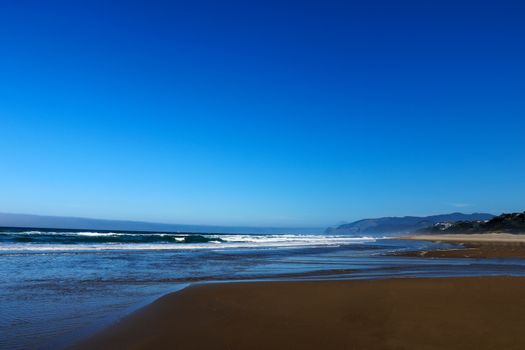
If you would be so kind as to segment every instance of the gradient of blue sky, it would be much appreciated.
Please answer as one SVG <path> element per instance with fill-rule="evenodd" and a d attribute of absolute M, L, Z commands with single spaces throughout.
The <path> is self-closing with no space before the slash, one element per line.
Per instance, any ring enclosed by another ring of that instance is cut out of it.
<path fill-rule="evenodd" d="M 1 1 L 0 5 L 0 211 L 203 224 L 292 225 L 328 225 L 344 220 L 387 215 L 421 215 L 461 210 L 499 212 L 525 209 L 525 3 L 521 1 L 156 1 Z"/>

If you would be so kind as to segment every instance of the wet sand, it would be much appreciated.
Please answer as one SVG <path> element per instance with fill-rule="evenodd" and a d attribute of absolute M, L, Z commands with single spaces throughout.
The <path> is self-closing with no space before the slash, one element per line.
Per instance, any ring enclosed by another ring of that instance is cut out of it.
<path fill-rule="evenodd" d="M 398 239 L 415 240 L 420 240 L 444 242 L 460 242 L 483 243 L 483 242 L 490 243 L 525 243 L 525 234 L 518 234 L 496 233 L 487 233 L 485 234 L 450 234 L 420 235 L 416 235 L 401 237 Z"/>
<path fill-rule="evenodd" d="M 282 282 L 235 283 L 194 285 L 180 292 L 168 295 L 88 340 L 76 346 L 76 349 L 359 349 L 525 349 L 525 338 L 521 335 L 525 322 L 525 278 L 513 277 L 469 277 L 465 278 L 401 279 L 346 281 Z"/>
<path fill-rule="evenodd" d="M 400 256 L 425 257 L 434 258 L 525 258 L 525 235 L 505 234 L 474 234 L 470 235 L 466 234 L 448 235 L 420 235 L 405 237 L 403 239 L 416 240 L 425 240 L 437 242 L 459 243 L 458 248 L 421 251 L 414 251 L 394 254 Z"/>
<path fill-rule="evenodd" d="M 513 243 L 465 243 L 460 247 L 452 249 L 425 250 L 419 251 L 413 251 L 394 254 L 397 256 L 416 257 L 441 258 L 518 258 L 522 259 L 525 258 L 525 244 Z"/>

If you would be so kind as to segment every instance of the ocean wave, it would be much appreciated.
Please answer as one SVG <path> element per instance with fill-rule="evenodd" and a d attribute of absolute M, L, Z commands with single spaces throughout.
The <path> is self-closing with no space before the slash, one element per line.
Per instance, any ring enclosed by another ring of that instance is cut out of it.
<path fill-rule="evenodd" d="M 40 232 L 36 233 L 0 233 L 0 243 L 28 243 L 51 244 L 62 244 L 107 243 L 175 243 L 179 244 L 217 242 L 223 241 L 218 237 L 200 235 L 176 235 L 154 234 L 137 234 L 105 233 L 79 232 L 81 233 L 45 233 Z"/>
<path fill-rule="evenodd" d="M 26 231 L 24 232 L 0 232 L 0 251 L 53 251 L 128 250 L 175 250 L 257 248 L 275 248 L 321 246 L 336 246 L 376 241 L 376 238 L 367 236 L 357 237 L 326 235 L 308 235 L 292 234 L 272 235 L 212 234 L 153 233 L 99 232 L 64 232 L 42 231 Z"/>

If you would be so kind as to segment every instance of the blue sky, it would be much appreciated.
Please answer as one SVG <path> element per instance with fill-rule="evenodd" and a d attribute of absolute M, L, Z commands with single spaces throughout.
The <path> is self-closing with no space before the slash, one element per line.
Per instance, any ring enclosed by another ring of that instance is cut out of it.
<path fill-rule="evenodd" d="M 525 186 L 525 4 L 520 1 L 297 1 L 225 2 L 209 1 L 121 1 L 1 1 L 0 12 L 0 212 L 10 212 L 143 220 L 177 223 L 243 225 L 322 226 L 365 217 L 483 211 L 494 212 L 524 210 Z"/>

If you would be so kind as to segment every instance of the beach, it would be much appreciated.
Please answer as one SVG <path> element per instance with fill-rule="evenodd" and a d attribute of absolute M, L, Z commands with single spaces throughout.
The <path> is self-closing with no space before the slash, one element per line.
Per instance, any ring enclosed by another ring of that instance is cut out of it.
<path fill-rule="evenodd" d="M 525 142 L 524 55 L 525 1 L 139 1 L 14 1 L 0 1 L 1 52 L 0 118 L 0 350 L 165 350 L 502 350 L 525 349 Z"/>
<path fill-rule="evenodd" d="M 173 349 L 409 349 L 521 349 L 525 347 L 525 339 L 519 335 L 525 322 L 524 277 L 496 276 L 477 276 L 473 277 L 395 278 L 348 280 L 210 283 L 195 284 L 179 292 L 169 294 L 99 333 L 75 345 L 73 349 Z M 488 236 L 470 235 L 412 236 L 407 240 L 462 243 L 454 248 L 397 252 L 397 256 L 425 258 L 525 258 L 525 242 L 521 236 L 501 234 Z"/>
<path fill-rule="evenodd" d="M 150 234 L 122 232 L 18 231 L 3 231 L 0 255 L 3 282 L 0 293 L 0 349 L 61 349 L 76 344 L 80 348 L 175 348 L 179 349 L 238 348 L 397 348 L 405 349 L 412 345 L 423 348 L 450 340 L 462 345 L 460 337 L 470 337 L 457 329 L 467 329 L 471 335 L 488 338 L 478 332 L 490 332 L 494 320 L 503 325 L 519 316 L 504 313 L 509 304 L 520 306 L 518 295 L 506 294 L 525 277 L 525 259 L 463 259 L 475 250 L 464 242 L 460 244 L 418 240 L 380 239 L 331 235 L 260 235 L 202 234 L 198 237 L 184 234 Z M 502 250 L 520 252 L 521 245 L 514 242 L 484 243 L 483 255 L 487 257 L 488 247 L 502 256 Z M 450 323 L 455 326 L 457 337 L 440 339 L 426 333 Z M 472 314 L 477 320 L 485 320 L 491 327 L 470 329 Z M 419 323 L 432 325 L 427 330 L 416 330 Z M 455 298 L 457 303 L 452 309 L 446 302 Z M 449 279 L 456 282 L 445 287 L 440 284 Z M 13 242 L 22 237 L 36 242 Z M 504 330 L 498 347 L 508 335 Z M 431 256 L 440 253 L 447 259 Z M 494 300 L 499 307 L 490 309 Z M 424 334 L 426 338 L 418 340 L 418 334 Z M 490 313 L 496 317 L 490 320 L 486 316 Z"/>
<path fill-rule="evenodd" d="M 414 257 L 441 258 L 474 258 L 478 259 L 489 258 L 525 258 L 525 235 L 498 233 L 493 233 L 489 234 L 455 234 L 433 235 L 418 235 L 403 237 L 408 240 L 454 243 L 462 244 L 450 249 L 441 249 L 421 250 L 398 253 L 395 253 L 399 256 Z"/>
<path fill-rule="evenodd" d="M 493 233 L 485 233 L 481 234 L 436 234 L 428 235 L 424 234 L 399 237 L 401 239 L 423 241 L 432 241 L 449 242 L 466 243 L 470 242 L 479 243 L 485 242 L 490 243 L 525 243 L 525 234 Z"/>
<path fill-rule="evenodd" d="M 521 337 L 525 316 L 525 277 L 467 277 L 463 278 L 397 279 L 346 281 L 275 282 L 207 284 L 195 285 L 179 292 L 167 295 L 95 336 L 77 345 L 75 349 L 334 349 L 519 349 L 525 348 L 525 338 Z"/>

